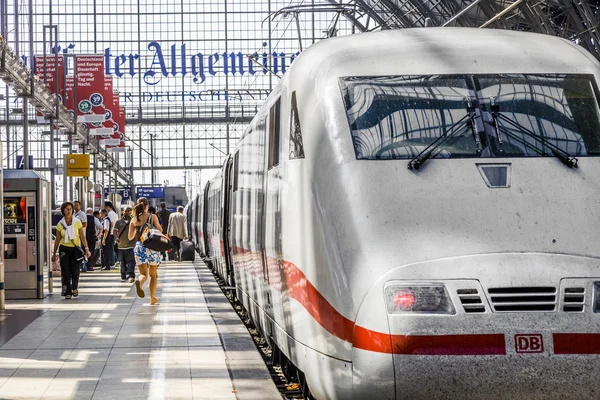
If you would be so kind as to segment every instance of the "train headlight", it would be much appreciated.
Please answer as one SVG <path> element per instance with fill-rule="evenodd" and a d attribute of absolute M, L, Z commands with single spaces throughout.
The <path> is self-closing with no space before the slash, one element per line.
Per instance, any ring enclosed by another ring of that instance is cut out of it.
<path fill-rule="evenodd" d="M 593 311 L 596 313 L 600 313 L 600 282 L 594 282 L 593 301 Z"/>
<path fill-rule="evenodd" d="M 402 284 L 392 283 L 385 288 L 385 293 L 387 309 L 390 314 L 404 314 L 408 313 L 435 314 L 455 314 L 455 309 L 444 284 L 422 284 L 418 283 Z"/>

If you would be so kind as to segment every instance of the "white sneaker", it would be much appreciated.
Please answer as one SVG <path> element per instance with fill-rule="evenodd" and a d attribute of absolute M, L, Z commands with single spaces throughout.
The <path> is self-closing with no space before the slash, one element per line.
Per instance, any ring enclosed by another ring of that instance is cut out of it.
<path fill-rule="evenodd" d="M 132 277 L 128 278 L 127 282 L 129 283 L 133 283 L 134 282 L 134 278 L 130 278 Z"/>

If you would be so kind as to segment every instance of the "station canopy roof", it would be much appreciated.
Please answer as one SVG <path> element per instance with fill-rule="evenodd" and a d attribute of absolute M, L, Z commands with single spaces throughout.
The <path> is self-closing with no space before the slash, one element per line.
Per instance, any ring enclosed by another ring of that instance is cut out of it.
<path fill-rule="evenodd" d="M 396 29 L 412 27 L 447 26 L 477 27 L 526 31 L 555 35 L 574 41 L 590 51 L 596 58 L 600 59 L 600 35 L 599 0 L 583 1 L 556 0 L 401 0 L 326 0 L 328 6 L 338 8 L 341 15 L 356 22 L 356 26 L 361 32 L 382 29 Z"/>

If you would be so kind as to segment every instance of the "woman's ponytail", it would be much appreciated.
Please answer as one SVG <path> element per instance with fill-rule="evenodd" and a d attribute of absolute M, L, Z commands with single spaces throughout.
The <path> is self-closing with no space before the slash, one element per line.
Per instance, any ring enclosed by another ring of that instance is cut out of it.
<path fill-rule="evenodd" d="M 140 219 L 140 216 L 144 213 L 145 209 L 145 205 L 142 203 L 138 203 L 134 208 L 134 214 L 136 218 L 139 222 Z"/>
<path fill-rule="evenodd" d="M 145 209 L 149 204 L 146 198 L 144 197 L 140 197 L 135 207 L 134 208 L 134 214 L 137 220 L 139 221 L 139 217 L 145 212 Z"/>

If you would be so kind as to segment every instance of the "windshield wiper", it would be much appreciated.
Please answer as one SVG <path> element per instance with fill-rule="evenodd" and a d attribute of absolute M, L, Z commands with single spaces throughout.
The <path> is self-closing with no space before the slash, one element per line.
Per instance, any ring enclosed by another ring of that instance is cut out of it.
<path fill-rule="evenodd" d="M 447 141 L 455 136 L 456 132 L 462 132 L 461 130 L 455 131 L 455 128 L 464 121 L 467 120 L 472 121 L 474 117 L 474 114 L 469 112 L 453 125 L 442 133 L 440 136 L 422 151 L 409 161 L 408 166 L 408 170 L 417 170 L 432 156 L 434 151 L 440 146 Z M 469 127 L 469 123 L 467 123 L 465 127 Z"/>
<path fill-rule="evenodd" d="M 510 119 L 501 113 L 498 106 L 492 106 L 492 115 L 494 119 L 494 126 L 499 143 L 501 146 L 503 143 L 500 133 L 500 128 L 497 121 L 500 120 L 504 121 L 516 128 L 520 131 L 537 140 L 548 147 L 554 156 L 555 156 L 564 164 L 570 168 L 578 168 L 578 160 L 576 157 L 572 157 L 569 153 L 550 142 L 546 138 L 535 133 L 519 123 Z M 541 156 L 546 154 L 525 141 L 519 140 L 518 136 L 511 133 L 507 130 L 505 130 L 505 134 L 530 147 L 535 149 Z"/>

